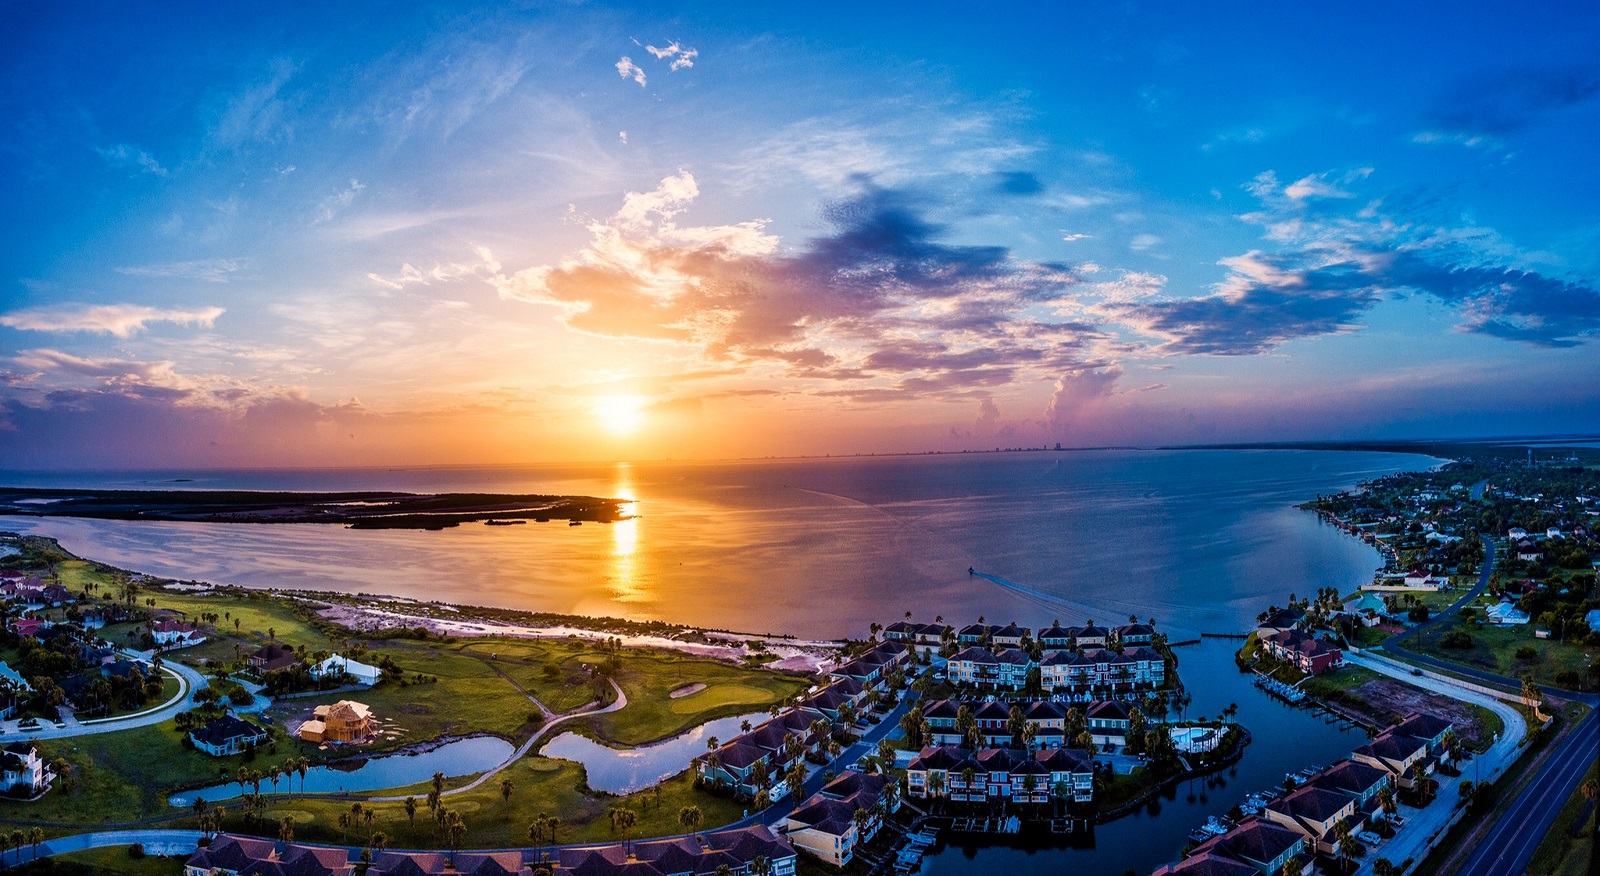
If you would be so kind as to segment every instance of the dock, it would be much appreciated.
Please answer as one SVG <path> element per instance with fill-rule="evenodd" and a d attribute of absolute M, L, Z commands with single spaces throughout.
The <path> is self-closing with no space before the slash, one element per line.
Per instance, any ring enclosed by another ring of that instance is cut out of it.
<path fill-rule="evenodd" d="M 1021 832 L 1021 819 L 1015 816 L 1003 818 L 999 817 L 989 818 L 958 818 L 953 820 L 951 828 L 955 832 L 992 834 L 1016 834 Z"/>
<path fill-rule="evenodd" d="M 1299 704 L 1307 698 L 1307 694 L 1298 689 L 1258 672 L 1254 683 L 1258 687 L 1292 704 Z"/>

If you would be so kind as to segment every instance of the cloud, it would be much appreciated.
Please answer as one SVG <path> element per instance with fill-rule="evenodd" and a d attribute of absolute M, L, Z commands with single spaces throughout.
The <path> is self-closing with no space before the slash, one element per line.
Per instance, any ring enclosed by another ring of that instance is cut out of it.
<path fill-rule="evenodd" d="M 1081 240 L 1088 239 L 1093 236 L 1085 233 L 1066 233 L 1062 236 L 1061 240 L 1065 242 L 1075 242 Z"/>
<path fill-rule="evenodd" d="M 1461 80 L 1439 94 L 1424 112 L 1425 130 L 1414 138 L 1419 142 L 1454 142 L 1472 146 L 1494 143 L 1519 132 L 1547 116 L 1588 101 L 1600 94 L 1600 74 L 1592 67 L 1526 67 L 1487 72 Z"/>
<path fill-rule="evenodd" d="M 1156 235 L 1149 233 L 1141 233 L 1134 236 L 1129 243 L 1129 249 L 1138 252 L 1146 251 L 1162 243 L 1162 238 Z"/>
<path fill-rule="evenodd" d="M 357 195 L 366 188 L 358 179 L 351 178 L 347 187 L 323 199 L 318 206 L 316 223 L 323 223 L 332 220 L 335 216 L 353 203 Z"/>
<path fill-rule="evenodd" d="M 487 247 L 477 246 L 474 250 L 478 258 L 474 261 L 443 263 L 435 262 L 432 267 L 424 270 L 405 262 L 397 274 L 387 276 L 368 272 L 367 278 L 387 288 L 398 290 L 410 285 L 421 285 L 425 286 L 475 277 L 487 277 L 498 273 L 502 266 Z"/>
<path fill-rule="evenodd" d="M 112 166 L 135 167 L 146 173 L 163 177 L 168 176 L 168 170 L 164 167 L 147 151 L 128 144 L 119 144 L 109 147 L 97 147 L 96 152 Z"/>
<path fill-rule="evenodd" d="M 916 195 L 861 182 L 857 195 L 825 205 L 821 213 L 829 231 L 786 253 L 760 220 L 720 226 L 692 226 L 678 222 L 700 192 L 693 175 L 680 171 L 652 191 L 628 193 L 615 215 L 589 223 L 590 244 L 560 264 L 539 266 L 491 279 L 505 298 L 556 306 L 568 328 L 588 334 L 680 344 L 712 360 L 775 368 L 793 378 L 859 382 L 887 379 L 904 396 L 957 393 L 973 387 L 1003 385 L 1026 371 L 1074 366 L 1100 335 L 1097 327 L 1076 321 L 1044 322 L 1030 310 L 1053 305 L 1081 283 L 1077 271 L 1066 265 L 1017 259 L 1005 248 L 945 243 L 946 229 L 925 219 Z"/>
<path fill-rule="evenodd" d="M 212 140 L 226 148 L 239 148 L 253 142 L 272 142 L 289 138 L 293 133 L 291 108 L 281 94 L 295 72 L 294 64 L 284 58 L 272 61 L 265 77 L 237 92 L 224 106 L 212 132 Z"/>
<path fill-rule="evenodd" d="M 669 71 L 675 71 L 693 67 L 695 60 L 699 55 L 698 49 L 683 46 L 676 40 L 664 47 L 645 46 L 646 50 L 658 60 L 669 60 Z"/>
<path fill-rule="evenodd" d="M 994 433 L 998 427 L 1000 415 L 1000 410 L 992 397 L 985 396 L 981 399 L 979 410 L 974 427 L 974 434 L 980 436 L 986 436 Z"/>
<path fill-rule="evenodd" d="M 1070 435 L 1081 431 L 1082 421 L 1089 416 L 1114 393 L 1116 384 L 1123 372 L 1120 367 L 1113 365 L 1099 368 L 1084 368 L 1062 374 L 1056 379 L 1051 399 L 1045 410 L 1045 418 L 1053 435 L 1059 436 Z"/>
<path fill-rule="evenodd" d="M 123 304 L 119 305 L 59 305 L 14 311 L 0 316 L 0 324 L 19 330 L 54 332 L 86 332 L 108 334 L 124 339 L 145 329 L 149 323 L 164 322 L 210 328 L 225 311 L 219 307 L 207 307 L 191 309 L 158 309 L 140 305 Z"/>
<path fill-rule="evenodd" d="M 249 260 L 234 258 L 175 262 L 150 265 L 117 267 L 116 271 L 124 275 L 168 279 L 185 279 L 219 283 L 227 282 L 230 276 L 249 264 Z"/>
<path fill-rule="evenodd" d="M 638 66 L 627 56 L 622 56 L 614 66 L 621 77 L 626 80 L 630 78 L 643 88 L 647 86 L 647 77 L 644 70 Z"/>

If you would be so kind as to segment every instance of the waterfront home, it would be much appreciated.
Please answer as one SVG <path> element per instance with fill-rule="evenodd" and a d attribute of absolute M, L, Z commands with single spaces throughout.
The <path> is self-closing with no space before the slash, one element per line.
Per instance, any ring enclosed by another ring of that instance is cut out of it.
<path fill-rule="evenodd" d="M 1454 728 L 1451 721 L 1430 714 L 1412 713 L 1390 729 L 1391 732 L 1415 738 L 1425 743 L 1431 753 L 1441 756 L 1444 752 L 1444 738 Z"/>
<path fill-rule="evenodd" d="M 1050 628 L 1040 630 L 1037 639 L 1041 647 L 1047 651 L 1072 649 L 1074 645 L 1074 638 L 1072 633 L 1066 628 L 1061 627 L 1058 622 L 1053 624 Z"/>
<path fill-rule="evenodd" d="M 1305 611 L 1285 609 L 1272 613 L 1260 621 L 1257 630 L 1259 634 L 1264 635 L 1297 629 L 1305 618 Z"/>
<path fill-rule="evenodd" d="M 898 808 L 898 797 L 885 796 L 885 787 L 892 780 L 883 776 L 846 771 L 798 806 L 785 820 L 787 837 L 794 846 L 835 867 L 843 867 L 853 859 L 857 847 L 873 838 L 881 826 L 883 816 Z M 858 820 L 857 812 L 865 813 Z"/>
<path fill-rule="evenodd" d="M 1376 797 L 1383 788 L 1393 786 L 1392 776 L 1387 770 L 1376 767 L 1370 764 L 1352 760 L 1344 760 L 1323 770 L 1306 782 L 1305 787 L 1313 787 L 1345 794 L 1354 799 L 1357 811 L 1370 820 L 1379 813 Z"/>
<path fill-rule="evenodd" d="M 1079 654 L 1071 652 L 1051 652 L 1040 664 L 1042 687 L 1047 691 L 1073 693 L 1126 692 L 1160 688 L 1165 682 L 1165 660 L 1161 655 L 1148 648 L 1136 647 L 1120 653 L 1105 649 L 1097 649 Z"/>
<path fill-rule="evenodd" d="M 1150 625 L 1134 622 L 1119 626 L 1113 631 L 1115 641 L 1120 647 L 1141 646 L 1148 646 L 1153 644 L 1155 631 Z"/>
<path fill-rule="evenodd" d="M 1305 836 L 1309 847 L 1315 851 L 1331 854 L 1337 851 L 1336 827 L 1339 823 L 1356 815 L 1356 803 L 1348 794 L 1312 787 L 1305 787 L 1268 803 L 1263 812 L 1266 818 Z"/>
<path fill-rule="evenodd" d="M 1000 747 L 968 751 L 953 745 L 932 745 L 922 749 L 907 767 L 908 794 L 919 799 L 942 797 L 958 802 L 983 802 L 1004 800 L 1041 803 L 1056 799 L 1070 799 L 1082 802 L 1092 801 L 1094 769 L 1092 755 L 1077 749 L 1055 748 L 1031 753 Z"/>
<path fill-rule="evenodd" d="M 1014 623 L 1010 623 L 994 631 L 991 636 L 991 642 L 997 648 L 1020 648 L 1024 639 L 1031 639 L 1031 634 L 1028 628 L 1019 626 Z"/>
<path fill-rule="evenodd" d="M 333 655 L 312 667 L 311 674 L 315 677 L 349 675 L 355 678 L 357 684 L 370 686 L 377 684 L 381 676 L 381 670 L 377 667 L 361 663 L 340 655 Z"/>
<path fill-rule="evenodd" d="M 786 711 L 723 744 L 713 752 L 696 760 L 697 775 L 708 784 L 730 788 L 737 793 L 752 797 L 765 788 L 773 801 L 786 796 L 789 788 L 782 780 L 785 773 L 808 754 L 822 751 L 827 743 L 827 735 L 814 732 L 812 728 L 820 721 L 828 721 L 823 713 L 812 708 L 799 708 Z"/>
<path fill-rule="evenodd" d="M 1035 665 L 1027 654 L 1018 649 L 1007 649 L 995 653 L 981 647 L 972 647 L 962 650 L 950 658 L 946 667 L 947 677 L 952 683 L 970 685 L 983 689 L 1008 690 L 1018 690 L 1026 685 L 1029 670 Z"/>
<path fill-rule="evenodd" d="M 1264 636 L 1260 640 L 1261 647 L 1274 658 L 1288 663 L 1311 675 L 1317 675 L 1343 665 L 1343 655 L 1340 649 L 1322 642 L 1309 635 L 1298 630 L 1287 630 Z"/>
<path fill-rule="evenodd" d="M 1430 773 L 1435 762 L 1429 755 L 1428 744 L 1422 740 L 1396 732 L 1392 729 L 1379 735 L 1366 744 L 1354 750 L 1352 759 L 1387 771 L 1400 788 L 1414 788 L 1417 779 Z"/>
<path fill-rule="evenodd" d="M 889 669 L 908 666 L 912 660 L 912 651 L 910 646 L 894 640 L 881 643 L 828 672 L 833 678 L 846 678 L 854 680 L 866 687 L 884 688 Z"/>
<path fill-rule="evenodd" d="M 281 855 L 274 841 L 219 833 L 207 847 L 197 849 L 185 863 L 184 876 L 240 876 L 244 874 L 293 874 L 297 876 L 349 876 L 352 872 L 348 852 L 343 849 L 286 844 Z"/>
<path fill-rule="evenodd" d="M 865 687 L 852 679 L 839 679 L 804 699 L 803 706 L 822 713 L 831 721 L 839 721 L 842 708 L 847 706 L 858 714 L 865 699 Z"/>
<path fill-rule="evenodd" d="M 1216 855 L 1229 860 L 1249 865 L 1261 876 L 1280 876 L 1290 860 L 1300 860 L 1303 868 L 1312 864 L 1311 856 L 1307 854 L 1306 837 L 1301 832 L 1255 816 L 1248 816 L 1225 835 L 1210 839 L 1195 848 L 1191 854 L 1191 858 L 1207 855 Z M 1170 868 L 1157 869 L 1156 873 L 1190 873 L 1195 871 Z"/>
<path fill-rule="evenodd" d="M 884 628 L 884 639 L 923 645 L 940 645 L 952 630 L 949 625 L 932 623 L 922 624 L 906 621 L 898 621 Z"/>
<path fill-rule="evenodd" d="M 1088 729 L 1096 745 L 1112 745 L 1120 747 L 1126 744 L 1126 736 L 1131 723 L 1131 707 L 1120 701 L 1101 701 L 1091 704 L 1085 711 Z"/>
<path fill-rule="evenodd" d="M 314 718 L 301 725 L 299 735 L 304 742 L 354 742 L 363 740 L 372 733 L 374 726 L 372 714 L 367 706 L 355 701 L 344 700 L 331 705 L 317 706 L 314 710 Z"/>
<path fill-rule="evenodd" d="M 1068 628 L 1073 634 L 1075 647 L 1080 649 L 1105 648 L 1110 644 L 1111 631 L 1090 621 L 1088 625 L 1082 627 Z"/>
<path fill-rule="evenodd" d="M 0 793 L 19 793 L 25 796 L 32 796 L 47 787 L 50 778 L 43 759 L 36 748 L 31 743 L 19 742 L 9 744 L 0 749 Z"/>
<path fill-rule="evenodd" d="M 559 873 L 571 873 L 577 876 L 674 876 L 715 873 L 724 864 L 732 874 L 754 874 L 757 860 L 764 860 L 771 876 L 793 876 L 797 869 L 797 856 L 791 839 L 774 832 L 763 824 L 707 833 L 697 838 L 685 837 L 617 844 L 560 848 L 552 870 Z M 462 872 L 461 861 L 469 856 L 457 855 L 457 872 Z M 548 865 L 536 862 L 534 868 Z M 475 870 L 474 875 L 489 871 Z"/>
<path fill-rule="evenodd" d="M 963 646 L 972 646 L 988 644 L 994 633 L 1000 629 L 998 625 L 972 624 L 960 629 L 957 638 L 957 644 Z"/>
<path fill-rule="evenodd" d="M 207 638 L 204 632 L 194 624 L 170 619 L 153 623 L 150 628 L 152 637 L 159 648 L 168 649 L 184 648 L 204 642 Z"/>
<path fill-rule="evenodd" d="M 1195 854 L 1176 864 L 1169 864 L 1155 870 L 1151 876 L 1260 876 L 1261 871 L 1251 865 L 1215 852 L 1208 851 Z"/>
<path fill-rule="evenodd" d="M 294 650 L 274 642 L 262 647 L 247 659 L 247 663 L 259 674 L 292 668 L 300 664 L 301 660 Z"/>
<path fill-rule="evenodd" d="M 195 748 L 213 756 L 228 756 L 241 753 L 265 742 L 269 736 L 264 729 L 232 715 L 224 715 L 189 733 L 189 737 Z"/>

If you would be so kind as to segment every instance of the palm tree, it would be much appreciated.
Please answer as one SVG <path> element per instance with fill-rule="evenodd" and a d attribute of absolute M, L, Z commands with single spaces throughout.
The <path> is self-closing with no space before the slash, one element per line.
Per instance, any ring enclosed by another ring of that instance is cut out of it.
<path fill-rule="evenodd" d="M 291 815 L 283 818 L 280 823 L 279 828 L 279 838 L 286 846 L 293 841 L 295 818 Z"/>
<path fill-rule="evenodd" d="M 509 802 L 514 786 L 514 782 L 508 778 L 502 780 L 500 784 L 500 792 L 507 810 L 506 818 L 509 819 Z"/>
<path fill-rule="evenodd" d="M 1374 876 L 1399 876 L 1399 871 L 1395 864 L 1385 857 L 1378 857 L 1373 863 L 1373 870 Z"/>
<path fill-rule="evenodd" d="M 31 844 L 34 858 L 38 859 L 38 848 L 45 838 L 45 834 L 43 828 L 35 826 L 29 832 L 28 839 Z"/>
<path fill-rule="evenodd" d="M 414 823 L 417 806 L 416 798 L 413 796 L 407 796 L 404 801 L 404 809 L 408 819 L 408 823 L 410 827 L 414 828 Z"/>
<path fill-rule="evenodd" d="M 460 814 L 454 810 L 449 810 L 446 815 L 445 829 L 448 843 L 451 853 L 451 862 L 454 863 L 455 856 L 464 841 L 467 830 L 467 826 Z"/>
<path fill-rule="evenodd" d="M 688 805 L 681 808 L 678 815 L 679 823 L 690 831 L 692 836 L 697 837 L 699 828 L 704 818 L 703 813 L 697 805 Z"/>

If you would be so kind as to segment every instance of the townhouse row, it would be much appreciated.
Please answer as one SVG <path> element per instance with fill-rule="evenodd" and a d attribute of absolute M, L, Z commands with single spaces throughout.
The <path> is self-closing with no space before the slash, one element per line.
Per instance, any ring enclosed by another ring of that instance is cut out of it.
<path fill-rule="evenodd" d="M 1165 685 L 1167 677 L 1166 661 L 1162 655 L 1147 647 L 1133 646 L 1119 652 L 1105 648 L 1082 651 L 1060 650 L 1046 651 L 1042 659 L 1035 661 L 1029 653 L 1015 648 L 996 651 L 974 646 L 962 650 L 949 659 L 946 670 L 949 681 L 986 690 L 1022 690 L 1026 685 L 1033 670 L 1038 669 L 1040 689 L 1046 692 L 1095 695 L 1159 689 Z"/>
<path fill-rule="evenodd" d="M 1044 803 L 1060 800 L 1088 802 L 1094 798 L 1094 762 L 1090 753 L 1077 749 L 1062 748 L 1042 749 L 1032 752 L 1000 747 L 971 750 L 952 745 L 932 745 L 922 749 L 909 765 L 907 774 L 908 794 L 918 799 L 939 798 L 960 802 L 1007 801 L 1021 803 Z"/>
<path fill-rule="evenodd" d="M 924 720 L 931 731 L 929 740 L 932 745 L 965 745 L 968 741 L 961 725 L 963 708 L 970 713 L 982 747 L 1007 747 L 1015 744 L 1017 732 L 1023 732 L 1030 741 L 1028 748 L 1057 749 L 1072 743 L 1069 711 L 1076 709 L 1083 720 L 1082 731 L 1089 732 L 1096 746 L 1123 746 L 1131 724 L 1132 706 L 1120 701 L 1097 701 L 1076 705 L 1047 700 L 999 701 L 965 701 L 957 699 L 930 700 L 922 706 Z M 1018 710 L 1023 727 L 1032 730 L 1012 729 L 1012 709 Z"/>
<path fill-rule="evenodd" d="M 1058 623 L 1035 630 L 1014 624 L 998 625 L 979 623 L 968 625 L 959 629 L 943 623 L 920 624 L 902 620 L 884 627 L 885 640 L 937 646 L 953 640 L 960 646 L 983 646 L 1001 649 L 1022 647 L 1026 643 L 1036 643 L 1046 650 L 1076 650 L 1094 648 L 1149 646 L 1153 644 L 1155 631 L 1151 624 L 1134 622 L 1110 628 L 1097 625 L 1092 621 L 1083 626 L 1062 626 Z"/>

